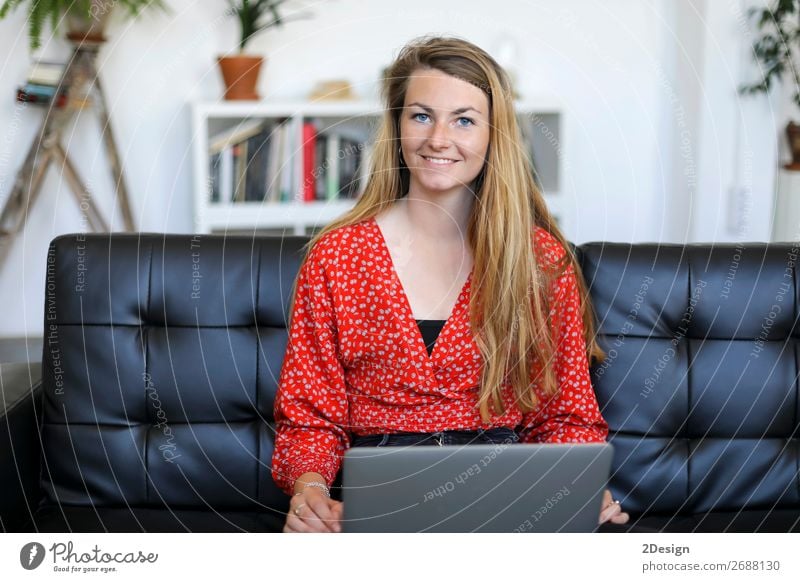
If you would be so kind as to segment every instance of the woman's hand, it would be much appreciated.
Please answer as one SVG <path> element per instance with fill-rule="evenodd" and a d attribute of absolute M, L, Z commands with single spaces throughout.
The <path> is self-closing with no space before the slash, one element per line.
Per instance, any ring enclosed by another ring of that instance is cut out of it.
<path fill-rule="evenodd" d="M 610 491 L 606 489 L 604 492 L 602 507 L 599 519 L 599 523 L 601 524 L 607 521 L 616 524 L 625 524 L 629 519 L 629 514 L 622 511 L 622 509 L 619 502 L 614 500 Z"/>
<path fill-rule="evenodd" d="M 315 487 L 306 487 L 303 491 L 292 496 L 286 522 L 283 531 L 284 533 L 341 532 L 341 522 L 344 503 L 328 498 L 323 491 Z"/>

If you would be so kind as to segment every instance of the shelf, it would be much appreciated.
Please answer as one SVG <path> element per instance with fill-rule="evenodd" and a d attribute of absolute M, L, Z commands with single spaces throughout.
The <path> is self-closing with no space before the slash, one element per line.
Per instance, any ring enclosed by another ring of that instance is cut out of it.
<path fill-rule="evenodd" d="M 224 225 L 231 229 L 254 228 L 258 227 L 271 228 L 285 227 L 301 225 L 321 226 L 333 220 L 354 206 L 354 200 L 344 200 L 332 202 L 287 203 L 235 203 L 210 205 L 204 212 L 204 218 L 209 224 Z"/>
<path fill-rule="evenodd" d="M 356 203 L 353 199 L 290 203 L 264 202 L 212 202 L 209 193 L 209 138 L 252 119 L 286 119 L 291 141 L 291 195 L 296 201 L 303 197 L 298 190 L 303 176 L 302 144 L 303 122 L 313 120 L 321 135 L 336 132 L 362 144 L 369 143 L 374 136 L 375 123 L 380 121 L 384 113 L 382 102 L 368 100 L 338 101 L 279 101 L 198 102 L 191 105 L 194 138 L 195 208 L 195 226 L 198 232 L 243 230 L 306 233 L 311 229 L 323 226 L 341 215 Z M 538 177 L 548 206 L 567 232 L 575 209 L 572 198 L 565 195 L 564 178 L 563 139 L 566 134 L 563 105 L 557 97 L 537 96 L 515 102 L 516 112 L 538 171 Z M 360 173 L 362 188 L 364 175 Z"/>
<path fill-rule="evenodd" d="M 209 118 L 288 117 L 302 116 L 307 117 L 321 116 L 326 117 L 340 117 L 373 115 L 377 116 L 383 113 L 382 105 L 378 102 L 362 101 L 318 102 L 278 101 L 246 101 L 237 102 L 195 103 L 193 107 L 196 115 Z"/>

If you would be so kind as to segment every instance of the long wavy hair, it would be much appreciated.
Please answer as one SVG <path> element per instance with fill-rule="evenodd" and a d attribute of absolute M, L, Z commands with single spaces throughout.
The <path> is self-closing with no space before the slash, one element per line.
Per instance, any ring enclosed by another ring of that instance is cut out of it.
<path fill-rule="evenodd" d="M 512 85 L 506 73 L 492 57 L 476 45 L 456 37 L 422 36 L 408 43 L 385 72 L 382 89 L 385 112 L 378 127 L 365 190 L 353 208 L 318 232 L 307 244 L 306 253 L 322 237 L 333 230 L 372 218 L 408 193 L 410 173 L 400 155 L 400 120 L 410 76 L 419 69 L 435 69 L 470 83 L 485 92 L 490 104 L 490 136 L 486 163 L 472 185 L 475 201 L 468 223 L 467 239 L 474 261 L 469 312 L 471 328 L 483 359 L 477 406 L 484 422 L 489 422 L 489 406 L 497 414 L 504 414 L 502 392 L 506 383 L 510 383 L 518 407 L 523 413 L 535 410 L 540 403 L 534 387 L 546 396 L 554 395 L 558 388 L 554 366 L 557 347 L 549 318 L 548 290 L 557 278 L 571 267 L 577 276 L 588 359 L 601 360 L 605 357 L 595 339 L 594 317 L 576 258 L 552 217 L 536 184 L 515 114 Z M 533 244 L 533 231 L 538 226 L 551 234 L 567 252 L 556 268 L 541 268 Z"/>

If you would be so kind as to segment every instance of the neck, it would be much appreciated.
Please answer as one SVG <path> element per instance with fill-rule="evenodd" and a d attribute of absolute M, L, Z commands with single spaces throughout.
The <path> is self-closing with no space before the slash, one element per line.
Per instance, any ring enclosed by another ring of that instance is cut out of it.
<path fill-rule="evenodd" d="M 467 226 L 474 202 L 474 195 L 469 189 L 465 188 L 448 194 L 431 196 L 414 192 L 410 190 L 407 196 L 402 198 L 406 217 L 410 227 L 415 233 L 433 238 L 452 240 L 462 240 L 466 239 Z"/>

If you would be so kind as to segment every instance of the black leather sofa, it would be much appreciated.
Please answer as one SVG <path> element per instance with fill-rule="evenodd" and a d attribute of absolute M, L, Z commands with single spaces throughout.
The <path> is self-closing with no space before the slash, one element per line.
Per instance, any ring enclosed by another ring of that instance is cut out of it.
<path fill-rule="evenodd" d="M 289 499 L 275 487 L 270 471 L 274 427 L 272 408 L 287 335 L 288 300 L 305 238 L 247 238 L 211 236 L 114 234 L 61 236 L 52 242 L 47 261 L 42 381 L 34 386 L 3 386 L 4 405 L 0 422 L 0 518 L 3 531 L 280 531 Z M 593 369 L 593 381 L 616 448 L 610 488 L 632 514 L 634 525 L 661 531 L 798 531 L 800 527 L 800 464 L 798 372 L 800 284 L 794 262 L 799 248 L 782 245 L 677 245 L 589 243 L 576 248 L 590 287 L 608 359 Z"/>

